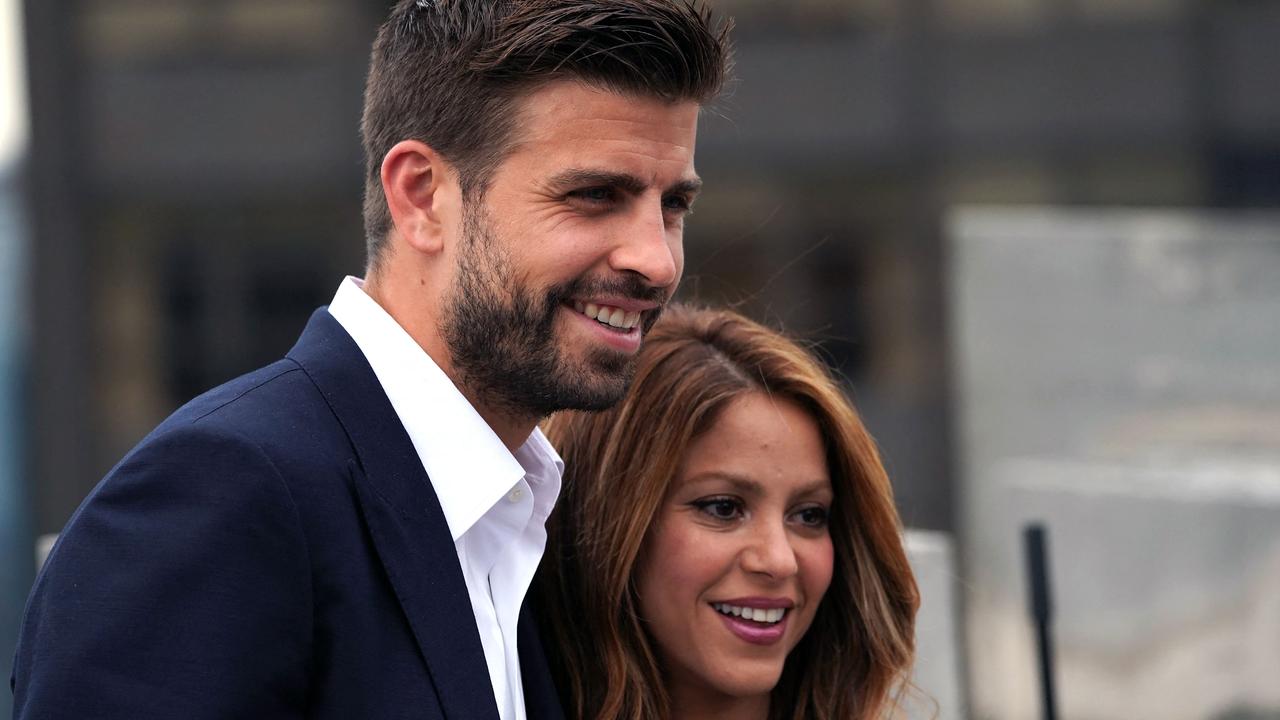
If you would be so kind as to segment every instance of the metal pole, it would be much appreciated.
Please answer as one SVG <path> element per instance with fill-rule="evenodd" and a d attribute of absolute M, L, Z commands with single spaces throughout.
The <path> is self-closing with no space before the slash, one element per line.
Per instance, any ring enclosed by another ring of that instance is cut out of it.
<path fill-rule="evenodd" d="M 1057 714 L 1054 678 L 1054 657 L 1050 624 L 1052 617 L 1052 598 L 1049 576 L 1047 529 L 1040 523 L 1032 523 L 1024 527 L 1023 536 L 1029 583 L 1028 601 L 1031 617 L 1036 627 L 1042 698 L 1042 717 L 1046 720 L 1056 720 Z"/>

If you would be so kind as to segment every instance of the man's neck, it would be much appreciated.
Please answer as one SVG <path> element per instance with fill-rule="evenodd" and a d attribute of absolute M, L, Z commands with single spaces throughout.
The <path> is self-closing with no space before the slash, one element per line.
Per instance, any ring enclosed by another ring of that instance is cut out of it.
<path fill-rule="evenodd" d="M 460 386 L 464 395 L 509 451 L 513 453 L 527 441 L 537 424 L 538 418 L 517 417 L 492 412 L 477 402 L 473 396 Z M 456 384 L 457 380 L 450 376 Z"/>
<path fill-rule="evenodd" d="M 424 296 L 421 292 L 407 294 L 394 292 L 394 283 L 386 282 L 375 273 L 369 273 L 361 289 L 398 323 L 453 383 L 505 446 L 513 453 L 526 442 L 536 426 L 539 418 L 518 413 L 505 412 L 495 408 L 467 386 L 451 363 L 447 347 L 439 330 L 439 321 L 429 309 L 435 303 L 421 303 Z"/>

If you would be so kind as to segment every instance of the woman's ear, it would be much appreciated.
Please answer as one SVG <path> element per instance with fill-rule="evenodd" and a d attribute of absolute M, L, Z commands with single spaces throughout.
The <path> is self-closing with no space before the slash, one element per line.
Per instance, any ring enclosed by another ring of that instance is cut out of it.
<path fill-rule="evenodd" d="M 448 228 L 455 225 L 453 215 L 457 210 L 456 180 L 452 169 L 434 149 L 422 142 L 414 140 L 404 140 L 392 147 L 385 156 L 381 168 L 381 182 L 393 224 L 394 232 L 412 249 L 425 254 L 438 254 L 444 247 Z"/>

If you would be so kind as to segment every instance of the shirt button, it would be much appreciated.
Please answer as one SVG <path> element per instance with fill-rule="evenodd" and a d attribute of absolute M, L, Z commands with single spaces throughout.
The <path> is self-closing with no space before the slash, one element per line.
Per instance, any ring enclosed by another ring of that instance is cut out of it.
<path fill-rule="evenodd" d="M 522 498 L 524 494 L 524 490 L 520 487 L 517 487 L 510 491 L 507 497 L 508 501 L 514 503 L 519 502 Z"/>

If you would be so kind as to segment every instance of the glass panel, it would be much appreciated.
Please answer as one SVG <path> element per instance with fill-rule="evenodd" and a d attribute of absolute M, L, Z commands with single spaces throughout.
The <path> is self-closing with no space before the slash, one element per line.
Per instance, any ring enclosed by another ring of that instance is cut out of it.
<path fill-rule="evenodd" d="M 1026 608 L 1020 530 L 1027 521 L 1043 521 L 1049 529 L 1061 717 L 1100 719 L 1218 720 L 1280 716 L 1280 481 L 1280 216 L 1125 211 L 965 209 L 950 219 L 958 445 L 962 459 L 963 556 L 973 717 L 1011 720 L 1039 716 L 1035 647 Z"/>

